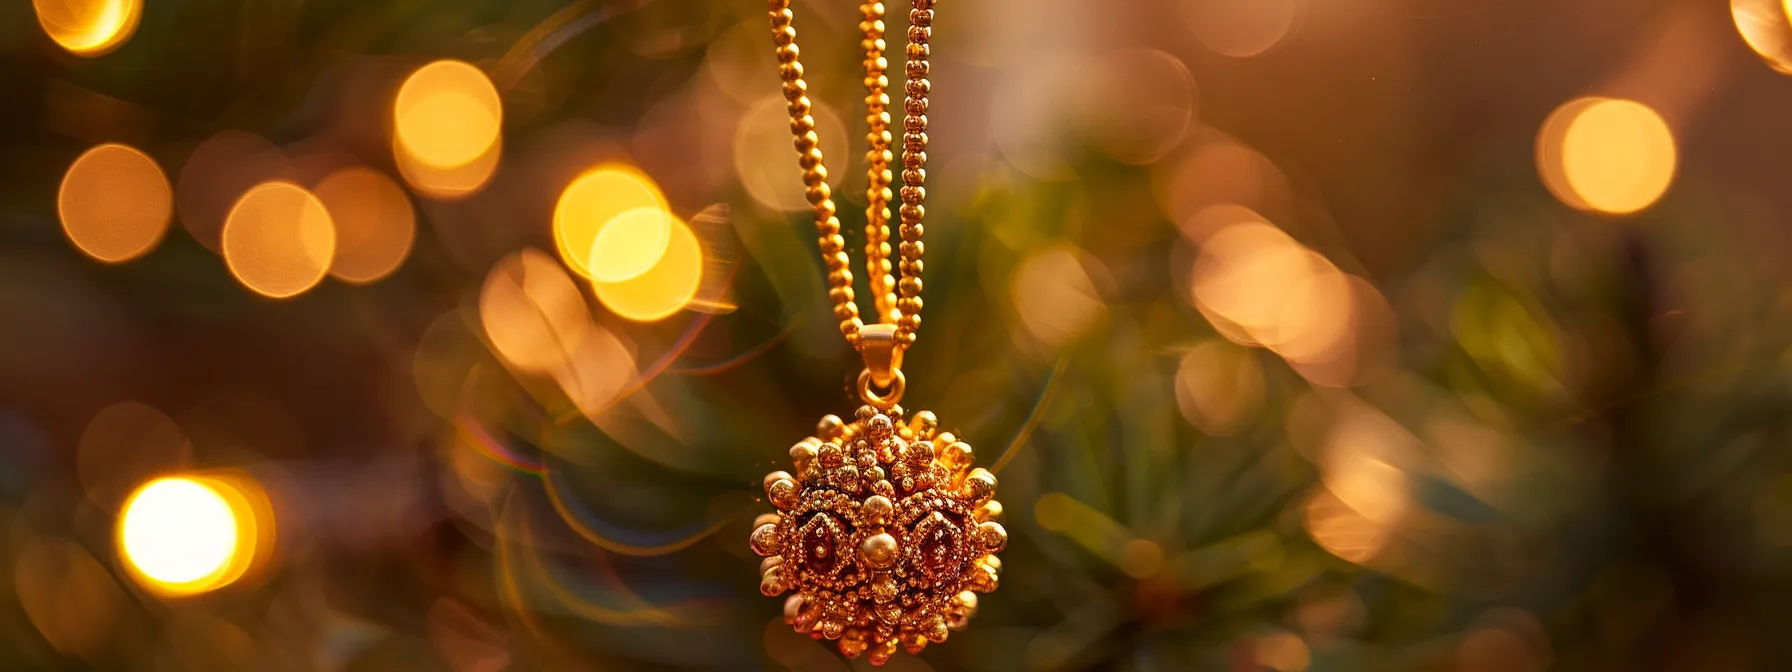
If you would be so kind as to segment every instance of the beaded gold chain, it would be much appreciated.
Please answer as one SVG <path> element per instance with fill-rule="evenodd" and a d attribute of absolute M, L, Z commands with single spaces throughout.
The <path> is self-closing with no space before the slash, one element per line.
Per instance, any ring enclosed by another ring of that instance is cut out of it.
<path fill-rule="evenodd" d="M 974 466 L 973 450 L 924 410 L 906 419 L 898 401 L 906 388 L 900 360 L 920 328 L 927 127 L 929 58 L 934 0 L 910 0 L 903 127 L 899 262 L 893 270 L 890 261 L 891 142 L 884 9 L 878 1 L 861 5 L 869 150 L 867 154 L 866 270 L 877 319 L 864 325 L 855 301 L 852 272 L 818 137 L 788 0 L 769 0 L 772 34 L 808 202 L 812 205 L 834 313 L 844 338 L 860 353 L 866 365 L 857 382 L 863 404 L 850 424 L 831 414 L 822 418 L 814 433 L 789 449 L 794 472 L 774 471 L 763 480 L 767 499 L 779 510 L 756 519 L 749 546 L 762 557 L 760 591 L 769 597 L 788 593 L 783 617 L 796 631 L 836 642 L 845 656 L 867 655 L 871 663 L 882 666 L 900 647 L 914 654 L 965 626 L 978 609 L 978 595 L 996 589 L 1002 564 L 996 555 L 1008 542 L 991 472 Z"/>

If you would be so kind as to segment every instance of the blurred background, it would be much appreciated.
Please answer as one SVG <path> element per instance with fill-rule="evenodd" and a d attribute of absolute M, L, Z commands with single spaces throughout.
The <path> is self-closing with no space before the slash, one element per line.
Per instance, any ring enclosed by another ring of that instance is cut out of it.
<path fill-rule="evenodd" d="M 944 0 L 935 15 L 925 324 L 906 364 L 908 408 L 932 410 L 998 471 L 1010 536 L 1003 583 L 968 630 L 892 670 L 1759 670 L 1792 666 L 1792 266 L 1791 21 L 1781 0 Z M 835 330 L 778 84 L 764 3 L 747 0 L 20 0 L 0 6 L 0 668 L 145 670 L 868 669 L 786 627 L 745 543 L 761 482 L 822 414 L 851 412 L 860 363 Z M 807 0 L 794 8 L 822 139 L 854 262 L 863 246 L 864 120 L 858 7 L 848 0 Z M 897 61 L 906 5 L 889 6 Z"/>

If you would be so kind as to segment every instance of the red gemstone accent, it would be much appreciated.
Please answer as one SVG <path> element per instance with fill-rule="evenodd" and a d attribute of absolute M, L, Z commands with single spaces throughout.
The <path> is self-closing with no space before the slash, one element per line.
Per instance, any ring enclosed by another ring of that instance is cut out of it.
<path fill-rule="evenodd" d="M 838 527 L 827 514 L 818 514 L 805 525 L 800 536 L 800 545 L 798 549 L 802 556 L 804 565 L 813 571 L 826 574 L 832 572 L 838 565 L 840 555 L 839 550 Z"/>
<path fill-rule="evenodd" d="M 962 570 L 962 535 L 947 519 L 936 514 L 925 519 L 916 529 L 919 536 L 919 565 L 923 572 L 936 581 L 957 579 Z"/>

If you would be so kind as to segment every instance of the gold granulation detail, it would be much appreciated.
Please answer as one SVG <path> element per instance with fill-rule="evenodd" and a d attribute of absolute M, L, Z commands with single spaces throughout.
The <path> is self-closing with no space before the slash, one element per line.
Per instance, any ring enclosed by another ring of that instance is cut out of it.
<path fill-rule="evenodd" d="M 846 657 L 867 656 L 872 664 L 882 665 L 900 648 L 915 654 L 964 627 L 977 610 L 978 594 L 995 590 L 1001 565 L 995 555 L 1006 545 L 1007 535 L 997 518 L 1001 509 L 992 499 L 996 479 L 986 470 L 973 467 L 971 447 L 948 432 L 940 432 L 934 414 L 922 410 L 906 423 L 900 405 L 883 410 L 866 404 L 850 424 L 831 414 L 818 422 L 817 433 L 790 448 L 794 473 L 774 472 L 765 479 L 766 493 L 779 512 L 761 516 L 749 540 L 754 552 L 767 557 L 761 566 L 761 591 L 771 597 L 790 593 L 784 608 L 785 620 L 797 631 L 835 642 Z"/>

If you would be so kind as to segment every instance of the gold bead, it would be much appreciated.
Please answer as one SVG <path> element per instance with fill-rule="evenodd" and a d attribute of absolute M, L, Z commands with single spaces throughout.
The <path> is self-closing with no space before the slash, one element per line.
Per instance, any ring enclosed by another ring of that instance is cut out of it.
<path fill-rule="evenodd" d="M 861 509 L 866 523 L 873 525 L 884 525 L 889 523 L 890 517 L 894 510 L 893 502 L 887 497 L 880 495 L 873 495 L 862 502 Z M 882 469 L 877 466 L 873 469 Z"/>
<path fill-rule="evenodd" d="M 764 524 L 757 527 L 750 536 L 750 546 L 755 553 L 764 556 L 774 556 L 782 551 L 782 540 L 775 524 Z"/>
<path fill-rule="evenodd" d="M 867 635 L 864 630 L 857 628 L 850 628 L 842 635 L 838 646 L 842 654 L 850 659 L 856 658 L 864 652 L 868 647 Z"/>
<path fill-rule="evenodd" d="M 882 569 L 891 567 L 900 556 L 900 549 L 894 537 L 887 533 L 879 533 L 865 538 L 859 549 L 860 556 L 867 564 L 874 568 Z"/>
<path fill-rule="evenodd" d="M 920 278 L 909 276 L 902 279 L 899 284 L 900 291 L 905 295 L 911 296 L 920 294 L 923 288 L 923 284 Z"/>
<path fill-rule="evenodd" d="M 880 666 L 886 663 L 896 652 L 899 643 L 896 639 L 892 638 L 879 641 L 870 647 L 868 653 L 868 661 L 874 666 Z"/>
<path fill-rule="evenodd" d="M 938 428 L 938 417 L 930 411 L 923 410 L 918 412 L 910 419 L 910 427 L 918 439 L 931 439 Z"/>
<path fill-rule="evenodd" d="M 942 461 L 949 467 L 956 469 L 962 469 L 969 466 L 974 460 L 973 448 L 964 442 L 956 442 L 948 444 L 942 455 Z"/>
<path fill-rule="evenodd" d="M 787 43 L 778 46 L 775 52 L 777 59 L 780 63 L 789 63 L 797 61 L 800 56 L 800 50 L 799 45 L 792 43 Z M 794 38 L 794 29 L 787 27 L 784 30 L 788 31 Z M 774 33 L 774 42 L 780 37 L 781 33 Z"/>
<path fill-rule="evenodd" d="M 824 439 L 838 439 L 843 432 L 845 425 L 843 421 L 836 415 L 829 414 L 824 416 L 817 424 L 816 434 Z"/>
<path fill-rule="evenodd" d="M 789 452 L 793 465 L 800 473 L 806 470 L 814 461 L 818 452 L 818 444 L 811 443 L 807 438 L 805 441 L 792 446 Z"/>
<path fill-rule="evenodd" d="M 947 625 L 943 619 L 937 619 L 929 622 L 927 633 L 924 633 L 928 640 L 934 643 L 942 643 L 948 639 L 950 633 Z"/>
<path fill-rule="evenodd" d="M 1008 538 L 1005 528 L 999 523 L 991 521 L 978 523 L 977 530 L 978 540 L 989 553 L 998 553 L 1004 549 Z"/>
<path fill-rule="evenodd" d="M 818 629 L 826 639 L 833 640 L 841 638 L 844 633 L 847 625 L 836 617 L 826 617 L 820 623 Z"/>
<path fill-rule="evenodd" d="M 979 505 L 990 500 L 995 492 L 997 482 L 993 474 L 980 467 L 973 470 L 966 478 L 964 485 L 964 495 L 975 504 Z"/>
<path fill-rule="evenodd" d="M 978 508 L 975 512 L 975 517 L 980 521 L 997 521 L 1002 517 L 1004 510 L 1002 504 L 998 501 L 992 499 Z"/>
<path fill-rule="evenodd" d="M 873 576 L 871 587 L 873 598 L 877 603 L 887 603 L 895 599 L 900 591 L 893 576 L 888 572 L 878 572 Z"/>
<path fill-rule="evenodd" d="M 903 646 L 910 654 L 917 655 L 923 651 L 929 642 L 925 634 L 919 633 L 910 633 L 901 636 Z"/>
<path fill-rule="evenodd" d="M 762 574 L 761 593 L 769 597 L 774 597 L 786 592 L 787 588 L 782 582 L 780 567 L 774 567 Z"/>
<path fill-rule="evenodd" d="M 797 505 L 800 488 L 792 476 L 785 472 L 779 471 L 768 475 L 765 485 L 765 490 L 771 503 L 780 509 L 790 509 Z"/>

